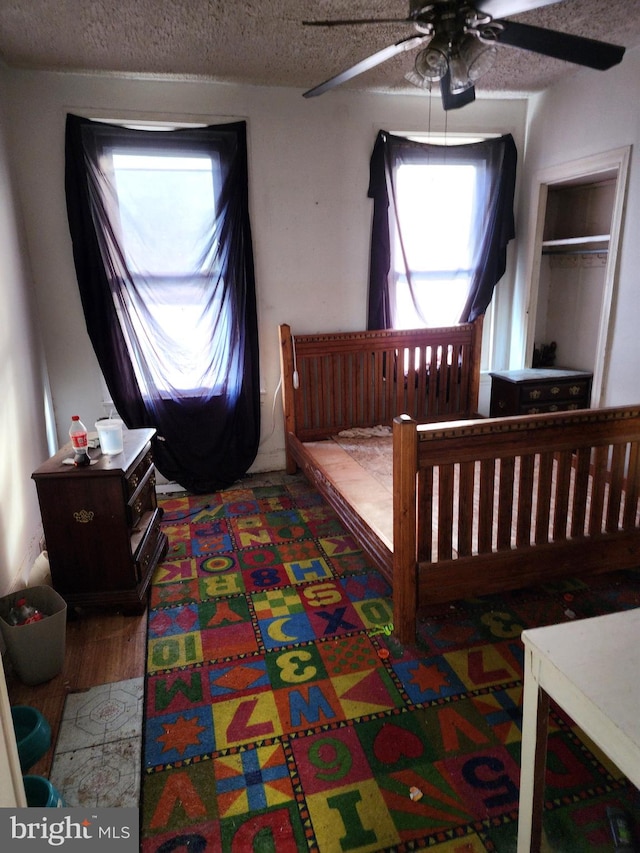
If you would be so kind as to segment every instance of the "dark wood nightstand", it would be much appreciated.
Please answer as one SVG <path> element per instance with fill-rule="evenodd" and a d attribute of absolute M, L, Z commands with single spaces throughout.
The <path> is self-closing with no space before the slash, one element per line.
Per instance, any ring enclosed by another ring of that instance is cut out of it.
<path fill-rule="evenodd" d="M 151 440 L 155 434 L 155 429 L 124 429 L 124 452 L 108 456 L 94 450 L 89 453 L 98 460 L 88 467 L 77 468 L 64 462 L 73 455 L 70 444 L 66 445 L 33 473 L 38 495 L 53 585 L 71 606 L 102 605 L 118 606 L 135 611 L 144 609 L 151 577 L 156 566 L 167 552 L 167 538 L 160 528 L 162 511 L 157 505 Z"/>
<path fill-rule="evenodd" d="M 592 372 L 556 368 L 544 369 L 531 368 L 527 369 L 491 372 L 492 382 L 490 408 L 490 417 L 565 411 L 590 407 Z"/>

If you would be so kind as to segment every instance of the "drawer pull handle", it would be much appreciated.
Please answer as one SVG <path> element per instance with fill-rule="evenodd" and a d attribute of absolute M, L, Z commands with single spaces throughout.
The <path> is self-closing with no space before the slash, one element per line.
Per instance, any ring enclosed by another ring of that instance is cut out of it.
<path fill-rule="evenodd" d="M 139 482 L 139 478 L 137 474 L 135 474 L 131 476 L 129 483 L 132 490 L 135 490 Z"/>
<path fill-rule="evenodd" d="M 560 393 L 560 388 L 557 386 L 553 386 L 552 388 L 551 386 L 550 392 L 552 395 L 556 395 Z"/>
<path fill-rule="evenodd" d="M 83 524 L 92 522 L 94 519 L 94 512 L 83 509 L 79 511 L 73 513 L 74 519 L 79 523 L 83 523 Z"/>
<path fill-rule="evenodd" d="M 569 388 L 569 393 L 570 395 L 575 396 L 580 394 L 582 390 L 581 386 L 577 385 L 574 385 Z"/>
<path fill-rule="evenodd" d="M 541 391 L 536 389 L 529 392 L 529 398 L 535 400 L 539 399 L 541 396 Z"/>

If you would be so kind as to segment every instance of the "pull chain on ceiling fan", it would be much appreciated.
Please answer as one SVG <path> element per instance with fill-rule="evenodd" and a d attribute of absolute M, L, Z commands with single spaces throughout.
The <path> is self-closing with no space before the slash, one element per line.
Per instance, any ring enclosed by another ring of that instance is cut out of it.
<path fill-rule="evenodd" d="M 396 23 L 413 26 L 417 33 L 386 47 L 303 94 L 305 98 L 317 96 L 402 53 L 421 48 L 415 59 L 414 68 L 405 75 L 406 79 L 418 87 L 430 90 L 435 82 L 439 83 L 443 109 L 448 110 L 462 107 L 475 99 L 474 83 L 490 70 L 497 56 L 497 46 L 503 44 L 600 70 L 606 70 L 622 60 L 626 48 L 604 42 L 503 19 L 503 15 L 517 14 L 551 4 L 559 0 L 435 0 L 426 4 L 423 0 L 410 0 L 408 17 L 403 19 L 380 18 L 303 21 L 303 25 L 325 27 Z"/>

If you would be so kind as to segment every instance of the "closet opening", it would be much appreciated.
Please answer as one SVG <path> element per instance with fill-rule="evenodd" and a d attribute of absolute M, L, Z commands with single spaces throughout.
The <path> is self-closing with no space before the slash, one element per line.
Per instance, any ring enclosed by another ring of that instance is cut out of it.
<path fill-rule="evenodd" d="M 626 147 L 557 166 L 540 174 L 534 199 L 536 210 L 528 300 L 528 317 L 525 361 L 526 367 L 551 367 L 591 372 L 593 376 L 590 402 L 593 407 L 603 405 L 609 349 L 610 319 L 615 296 L 617 263 L 630 149 Z"/>

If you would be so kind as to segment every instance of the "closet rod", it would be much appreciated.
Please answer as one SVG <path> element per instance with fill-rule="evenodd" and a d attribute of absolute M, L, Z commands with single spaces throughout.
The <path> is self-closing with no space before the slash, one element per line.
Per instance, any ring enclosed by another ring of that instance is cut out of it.
<path fill-rule="evenodd" d="M 598 254 L 607 255 L 609 250 L 605 248 L 597 249 L 565 249 L 561 250 L 553 249 L 542 249 L 542 255 L 560 256 L 575 255 L 585 255 Z"/>

